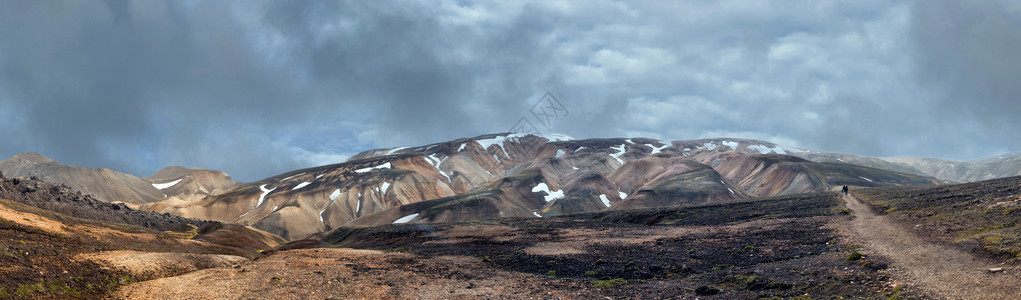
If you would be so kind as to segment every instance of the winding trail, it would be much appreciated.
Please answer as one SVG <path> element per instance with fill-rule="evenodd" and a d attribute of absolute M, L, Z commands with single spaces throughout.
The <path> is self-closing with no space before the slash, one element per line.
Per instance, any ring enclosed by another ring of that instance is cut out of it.
<path fill-rule="evenodd" d="M 989 273 L 987 268 L 1000 266 L 974 258 L 969 254 L 925 241 L 916 235 L 897 224 L 888 217 L 876 214 L 871 208 L 852 195 L 844 196 L 848 208 L 854 215 L 850 228 L 867 247 L 894 261 L 895 268 L 905 273 L 917 287 L 932 294 L 937 297 L 947 299 L 1021 299 L 1021 283 L 1016 270 L 1007 267 L 1003 273 Z"/>

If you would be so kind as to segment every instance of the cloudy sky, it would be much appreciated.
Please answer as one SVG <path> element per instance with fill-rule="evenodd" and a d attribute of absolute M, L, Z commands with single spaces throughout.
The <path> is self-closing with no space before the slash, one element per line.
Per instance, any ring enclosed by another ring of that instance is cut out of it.
<path fill-rule="evenodd" d="M 421 144 L 510 130 L 547 91 L 554 95 L 569 113 L 552 123 L 553 130 L 576 138 L 636 136 L 670 139 L 745 137 L 814 149 L 877 156 L 905 155 L 968 159 L 1021 150 L 1021 4 L 1017 1 L 698 1 L 672 2 L 524 1 L 108 1 L 0 1 L 0 129 L 0 157 L 35 151 L 68 164 L 111 168 L 146 177 L 167 164 L 222 169 L 241 181 L 252 181 L 297 168 L 338 162 L 366 149 Z"/>

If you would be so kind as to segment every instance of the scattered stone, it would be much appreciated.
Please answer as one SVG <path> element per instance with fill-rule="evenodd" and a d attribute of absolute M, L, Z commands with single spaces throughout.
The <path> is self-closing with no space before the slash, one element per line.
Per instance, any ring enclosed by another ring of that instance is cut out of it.
<path fill-rule="evenodd" d="M 699 286 L 699 287 L 695 289 L 695 291 L 696 295 L 703 296 L 709 296 L 719 294 L 720 290 L 716 288 L 707 286 Z"/>
<path fill-rule="evenodd" d="M 990 273 L 996 273 L 1003 272 L 1004 269 L 1002 267 L 999 267 L 995 268 L 989 268 L 986 270 Z"/>

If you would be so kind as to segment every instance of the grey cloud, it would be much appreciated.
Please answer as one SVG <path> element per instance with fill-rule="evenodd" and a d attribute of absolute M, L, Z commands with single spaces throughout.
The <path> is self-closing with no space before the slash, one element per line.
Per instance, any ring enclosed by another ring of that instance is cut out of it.
<path fill-rule="evenodd" d="M 419 144 L 507 130 L 547 91 L 553 92 L 572 113 L 555 124 L 555 130 L 581 138 L 638 134 L 677 139 L 722 135 L 778 140 L 811 148 L 871 155 L 921 155 L 966 158 L 1019 149 L 1011 115 L 1017 115 L 1019 88 L 1011 82 L 1019 68 L 1017 8 L 998 1 L 976 4 L 866 1 L 791 3 L 771 0 L 737 5 L 726 2 L 635 3 L 604 2 L 450 2 L 282 1 L 152 2 L 111 0 L 106 2 L 5 2 L 0 5 L 0 118 L 0 124 L 13 129 L 1 134 L 0 156 L 33 150 L 71 164 L 112 168 L 146 176 L 168 163 L 222 169 L 243 180 L 254 180 L 297 168 L 333 162 L 368 148 Z"/>
<path fill-rule="evenodd" d="M 952 1 L 920 1 L 914 3 L 911 30 L 912 53 L 916 63 L 916 73 L 920 82 L 940 93 L 933 101 L 940 117 L 948 119 L 962 118 L 982 124 L 989 133 L 1006 137 L 1014 148 L 1019 147 L 1016 117 L 1021 114 L 1021 87 L 1017 80 L 1021 75 L 1021 57 L 1016 50 L 1021 49 L 1021 32 L 1015 30 L 1021 26 L 1021 5 L 1011 1 L 956 2 Z"/>

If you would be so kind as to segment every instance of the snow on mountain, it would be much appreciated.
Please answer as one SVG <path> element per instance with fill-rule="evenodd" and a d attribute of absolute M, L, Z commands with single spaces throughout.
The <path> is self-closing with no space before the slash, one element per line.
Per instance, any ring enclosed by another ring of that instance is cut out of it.
<path fill-rule="evenodd" d="M 160 184 L 158 183 L 153 183 L 152 186 L 158 189 L 162 190 L 173 186 L 179 183 L 184 179 L 182 178 L 169 182 Z"/>

